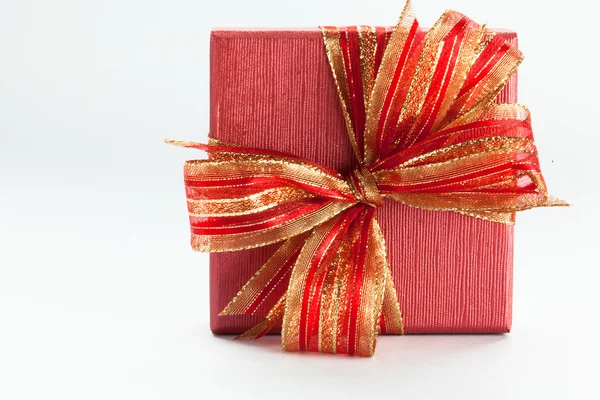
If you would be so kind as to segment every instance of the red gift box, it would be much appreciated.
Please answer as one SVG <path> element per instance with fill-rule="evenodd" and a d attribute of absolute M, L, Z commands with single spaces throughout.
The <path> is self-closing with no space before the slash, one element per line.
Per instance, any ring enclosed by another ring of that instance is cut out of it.
<path fill-rule="evenodd" d="M 211 80 L 210 137 L 244 146 L 281 151 L 309 159 L 344 173 L 352 170 L 355 160 L 348 138 L 339 99 L 324 48 L 321 31 L 317 29 L 299 30 L 214 30 L 211 37 Z M 383 231 L 393 278 L 402 312 L 405 333 L 489 333 L 508 332 L 511 326 L 513 246 L 513 227 L 451 212 L 421 210 L 386 199 L 385 206 L 377 208 L 377 218 Z M 220 312 L 276 249 L 278 244 L 236 252 L 210 254 L 210 289 L 211 329 L 215 334 L 240 334 L 261 320 L 268 310 L 266 306 L 260 306 L 255 315 L 217 316 Z M 514 73 L 496 100 L 502 103 L 516 103 L 517 79 Z M 514 32 L 498 31 L 506 41 L 516 42 L 517 38 Z"/>

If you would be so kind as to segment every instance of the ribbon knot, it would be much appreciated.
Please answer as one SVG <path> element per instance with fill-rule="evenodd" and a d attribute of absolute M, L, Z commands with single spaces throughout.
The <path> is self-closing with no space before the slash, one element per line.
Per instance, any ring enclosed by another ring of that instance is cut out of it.
<path fill-rule="evenodd" d="M 360 202 L 375 208 L 379 207 L 383 205 L 383 197 L 380 192 L 375 179 L 370 170 L 363 164 L 358 164 L 349 175 L 346 179 L 355 196 Z"/>

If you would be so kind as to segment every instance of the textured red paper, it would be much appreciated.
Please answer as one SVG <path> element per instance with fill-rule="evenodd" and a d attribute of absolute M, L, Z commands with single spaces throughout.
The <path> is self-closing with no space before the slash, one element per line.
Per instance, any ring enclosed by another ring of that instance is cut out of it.
<path fill-rule="evenodd" d="M 210 137 L 246 146 L 283 151 L 313 160 L 343 172 L 350 171 L 354 161 L 331 71 L 326 58 L 322 36 L 318 29 L 300 30 L 214 30 L 211 37 L 211 102 Z M 406 333 L 489 333 L 508 332 L 511 326 L 512 298 L 513 227 L 449 212 L 420 210 L 389 201 L 377 210 L 377 218 L 383 230 Z M 268 310 L 259 308 L 256 316 L 218 316 L 218 314 L 277 248 L 277 244 L 240 252 L 210 254 L 210 307 L 212 332 L 219 334 L 240 334 L 260 320 Z M 499 102 L 516 102 L 517 79 L 515 74 L 498 97 Z M 499 31 L 508 41 L 516 41 L 516 33 Z"/>

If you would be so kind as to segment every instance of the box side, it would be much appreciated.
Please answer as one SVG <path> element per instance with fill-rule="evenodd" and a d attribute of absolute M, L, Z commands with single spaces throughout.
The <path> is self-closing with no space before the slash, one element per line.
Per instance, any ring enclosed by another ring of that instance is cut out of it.
<path fill-rule="evenodd" d="M 244 30 L 217 30 L 211 34 L 211 84 L 210 137 L 242 145 L 284 151 L 313 160 L 346 173 L 354 164 L 354 157 L 347 136 L 337 93 L 325 53 L 320 31 L 315 29 L 254 31 Z M 420 210 L 388 201 L 377 213 L 386 241 L 393 276 L 403 314 L 406 333 L 481 333 L 506 332 L 510 330 L 512 299 L 513 227 L 452 213 Z M 267 247 L 238 252 L 210 254 L 210 284 L 211 330 L 218 334 L 239 334 L 257 322 L 268 310 L 264 307 L 258 309 L 255 316 L 217 316 L 245 283 L 277 248 L 276 244 Z M 497 98 L 498 102 L 516 102 L 516 74 Z M 516 34 L 509 31 L 498 32 L 508 40 L 516 41 Z"/>

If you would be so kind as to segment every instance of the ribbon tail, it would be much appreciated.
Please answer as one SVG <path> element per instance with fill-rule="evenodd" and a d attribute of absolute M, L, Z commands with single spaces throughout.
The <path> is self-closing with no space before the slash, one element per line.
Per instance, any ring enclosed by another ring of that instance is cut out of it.
<path fill-rule="evenodd" d="M 263 304 L 273 304 L 274 298 L 276 293 L 281 293 L 281 288 L 285 286 L 289 281 L 290 274 L 309 233 L 304 233 L 293 237 L 282 244 L 278 249 L 269 259 L 240 290 L 236 295 L 219 314 L 219 316 L 232 315 L 243 315 L 241 314 L 254 315 L 259 310 L 263 309 Z"/>
<path fill-rule="evenodd" d="M 404 331 L 403 320 L 397 294 L 391 275 L 391 271 L 388 265 L 386 269 L 386 273 L 389 277 L 386 280 L 385 290 L 380 322 L 381 330 L 381 334 L 394 335 L 403 335 Z"/>
<path fill-rule="evenodd" d="M 341 241 L 353 220 L 362 207 L 354 207 L 340 216 L 331 219 L 313 230 L 313 234 L 307 240 L 298 258 L 288 286 L 286 308 L 284 315 L 282 327 L 282 348 L 287 351 L 294 351 L 317 350 L 313 336 L 315 332 L 315 314 L 319 316 L 322 289 L 330 267 L 333 262 Z"/>
<path fill-rule="evenodd" d="M 543 204 L 544 207 L 566 207 L 570 206 L 570 204 L 563 200 L 552 196 L 548 196 L 546 200 Z"/>
<path fill-rule="evenodd" d="M 380 330 L 382 334 L 395 335 L 404 335 L 404 330 L 403 319 L 394 282 L 393 281 L 391 269 L 386 256 L 385 240 L 376 220 L 374 220 L 374 227 L 373 232 L 374 240 L 383 247 L 383 256 L 379 255 L 381 262 L 385 263 L 384 271 L 385 277 L 385 289 L 381 311 L 380 322 Z"/>
<path fill-rule="evenodd" d="M 236 339 L 258 339 L 262 337 L 268 333 L 277 323 L 281 321 L 285 308 L 286 296 L 284 295 L 280 297 L 280 298 L 272 308 L 264 319 L 259 323 L 242 334 L 236 337 Z"/>
<path fill-rule="evenodd" d="M 290 281 L 282 328 L 282 348 L 287 351 L 314 351 L 364 356 L 368 357 L 374 354 L 386 288 L 386 281 L 390 282 L 384 242 L 374 217 L 374 208 L 366 206 L 357 206 L 316 229 L 314 233 L 307 241 L 299 256 Z M 399 311 L 390 306 L 392 311 L 388 311 L 393 329 L 398 330 Z"/>

